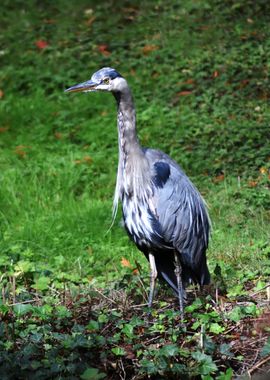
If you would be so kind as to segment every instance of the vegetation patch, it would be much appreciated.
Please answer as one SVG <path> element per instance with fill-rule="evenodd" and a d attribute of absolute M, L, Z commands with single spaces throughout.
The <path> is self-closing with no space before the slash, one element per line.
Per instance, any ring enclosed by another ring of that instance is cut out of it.
<path fill-rule="evenodd" d="M 269 299 L 270 253 L 269 249 L 270 165 L 269 159 L 270 123 L 269 101 L 270 7 L 267 1 L 234 0 L 212 0 L 98 2 L 89 0 L 65 1 L 1 0 L 0 69 L 0 370 L 0 379 L 182 379 L 227 380 L 243 376 L 256 377 L 269 371 L 270 356 L 269 325 Z M 111 206 L 117 167 L 116 111 L 113 97 L 108 94 L 79 94 L 67 96 L 63 89 L 88 79 L 92 73 L 105 66 L 115 67 L 127 79 L 132 89 L 136 105 L 139 137 L 143 145 L 163 150 L 178 161 L 206 199 L 213 225 L 211 243 L 207 254 L 212 280 L 211 286 L 201 294 L 197 289 L 189 288 L 184 326 L 180 324 L 178 307 L 174 296 L 161 286 L 152 311 L 146 307 L 148 288 L 148 263 L 132 244 L 120 226 L 120 213 L 111 228 Z"/>
<path fill-rule="evenodd" d="M 110 290 L 99 289 L 92 285 L 77 285 L 72 282 L 65 283 L 53 280 L 50 276 L 40 277 L 39 281 L 27 286 L 22 286 L 27 280 L 27 276 L 20 277 L 18 289 L 15 278 L 11 276 L 2 293 L 6 303 L 0 306 L 1 319 L 0 342 L 1 346 L 0 373 L 2 379 L 45 379 L 49 378 L 84 379 L 130 379 L 164 378 L 213 379 L 231 379 L 233 374 L 255 373 L 260 371 L 269 358 L 270 351 L 269 330 L 270 311 L 268 305 L 267 293 L 270 287 L 261 281 L 255 289 L 252 282 L 246 283 L 241 296 L 219 294 L 219 289 L 212 285 L 204 295 L 194 289 L 188 292 L 188 305 L 185 310 L 185 322 L 181 323 L 176 299 L 161 288 L 159 297 L 150 311 L 145 302 L 145 283 L 137 268 L 125 270 L 122 284 L 110 282 Z"/>

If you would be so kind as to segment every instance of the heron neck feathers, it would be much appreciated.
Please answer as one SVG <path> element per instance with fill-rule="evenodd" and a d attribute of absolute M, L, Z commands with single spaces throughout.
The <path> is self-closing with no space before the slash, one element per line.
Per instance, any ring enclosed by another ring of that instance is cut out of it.
<path fill-rule="evenodd" d="M 117 102 L 118 108 L 117 122 L 118 126 L 119 156 L 117 180 L 114 201 L 114 213 L 116 213 L 119 198 L 121 199 L 125 196 L 139 198 L 144 198 L 146 189 L 150 188 L 150 179 L 147 175 L 150 171 L 148 161 L 145 156 L 144 152 L 139 142 L 136 131 L 136 118 L 135 109 L 131 93 L 128 87 L 123 92 L 114 94 Z"/>

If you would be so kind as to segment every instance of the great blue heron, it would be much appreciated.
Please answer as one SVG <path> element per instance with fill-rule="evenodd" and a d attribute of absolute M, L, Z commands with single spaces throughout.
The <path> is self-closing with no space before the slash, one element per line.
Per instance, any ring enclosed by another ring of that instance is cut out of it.
<path fill-rule="evenodd" d="M 208 246 L 210 222 L 204 202 L 198 191 L 174 160 L 161 151 L 141 147 L 136 134 L 136 121 L 135 110 L 132 95 L 126 80 L 114 68 L 103 68 L 92 75 L 91 79 L 87 81 L 68 88 L 66 92 L 82 92 L 105 91 L 112 92 L 117 102 L 118 112 L 117 118 L 119 147 L 119 159 L 113 211 L 114 217 L 116 213 L 119 199 L 122 203 L 122 210 L 125 228 L 131 238 L 148 259 L 150 264 L 150 289 L 148 303 L 151 308 L 153 299 L 156 279 L 159 274 L 178 295 L 181 318 L 183 315 L 183 311 L 185 292 L 185 286 L 192 281 L 202 286 L 210 282 L 210 276 L 206 261 L 206 250 Z"/>

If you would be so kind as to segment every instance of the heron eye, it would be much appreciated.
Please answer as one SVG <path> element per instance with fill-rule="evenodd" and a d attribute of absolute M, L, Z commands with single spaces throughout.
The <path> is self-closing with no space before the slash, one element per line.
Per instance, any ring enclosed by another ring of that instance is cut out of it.
<path fill-rule="evenodd" d="M 110 83 L 110 79 L 109 78 L 105 78 L 103 81 L 104 84 L 109 84 Z"/>

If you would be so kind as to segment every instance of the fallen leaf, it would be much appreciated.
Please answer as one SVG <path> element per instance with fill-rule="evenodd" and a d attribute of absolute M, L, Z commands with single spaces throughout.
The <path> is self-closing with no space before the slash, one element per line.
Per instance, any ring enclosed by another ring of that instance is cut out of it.
<path fill-rule="evenodd" d="M 54 134 L 55 138 L 60 140 L 61 138 L 62 140 L 63 134 L 59 132 L 55 132 Z"/>
<path fill-rule="evenodd" d="M 92 157 L 91 157 L 87 155 L 88 156 L 83 157 L 82 159 L 74 160 L 74 163 L 78 165 L 79 164 L 91 164 L 93 160 Z"/>
<path fill-rule="evenodd" d="M 213 178 L 213 182 L 216 183 L 220 182 L 224 180 L 225 176 L 224 174 L 221 174 Z"/>
<path fill-rule="evenodd" d="M 210 28 L 210 26 L 206 25 L 201 25 L 201 27 L 200 25 L 198 29 L 204 31 L 205 30 L 209 30 Z"/>
<path fill-rule="evenodd" d="M 254 180 L 250 180 L 249 182 L 248 180 L 248 186 L 253 188 L 257 186 L 258 182 Z"/>
<path fill-rule="evenodd" d="M 94 16 L 90 17 L 90 18 L 86 20 L 86 25 L 90 27 L 92 25 L 95 20 L 95 16 Z"/>
<path fill-rule="evenodd" d="M 41 50 L 42 50 L 49 46 L 48 42 L 47 42 L 44 40 L 37 40 L 35 43 L 36 47 Z"/>
<path fill-rule="evenodd" d="M 160 49 L 157 47 L 159 46 L 153 45 L 145 45 L 142 50 L 143 54 L 146 55 L 147 55 L 153 51 Z"/>
<path fill-rule="evenodd" d="M 44 19 L 44 23 L 47 24 L 54 24 L 57 22 L 53 19 Z"/>
<path fill-rule="evenodd" d="M 100 45 L 98 47 L 99 52 L 103 55 L 105 56 L 109 56 L 111 53 L 112 52 L 108 51 L 108 45 L 104 44 Z"/>
<path fill-rule="evenodd" d="M 185 81 L 180 84 L 194 84 L 195 80 L 194 82 L 194 79 L 190 78 L 191 79 L 188 79 Z"/>
<path fill-rule="evenodd" d="M 122 257 L 121 261 L 121 265 L 124 267 L 126 267 L 132 269 L 132 266 L 130 262 L 126 258 Z"/>
<path fill-rule="evenodd" d="M 17 146 L 16 145 L 15 151 L 15 155 L 16 153 L 19 157 L 24 158 L 25 158 L 26 154 L 27 154 L 25 150 L 26 147 L 27 149 L 27 146 L 21 145 Z"/>
<path fill-rule="evenodd" d="M 88 164 L 92 163 L 93 160 L 92 157 L 88 156 L 84 156 L 86 157 L 83 157 L 83 162 Z"/>
<path fill-rule="evenodd" d="M 178 97 L 179 96 L 186 96 L 192 94 L 192 91 L 185 90 L 187 91 L 183 91 L 177 92 Z"/>
<path fill-rule="evenodd" d="M 129 359 L 135 359 L 136 356 L 134 352 L 133 346 L 130 344 L 126 344 L 122 347 L 125 349 L 126 354 L 126 358 Z"/>

